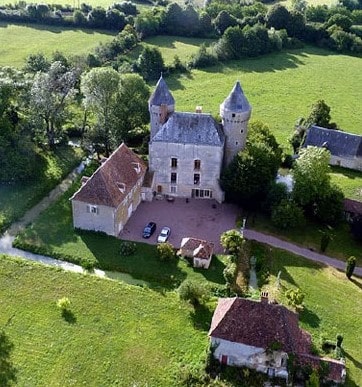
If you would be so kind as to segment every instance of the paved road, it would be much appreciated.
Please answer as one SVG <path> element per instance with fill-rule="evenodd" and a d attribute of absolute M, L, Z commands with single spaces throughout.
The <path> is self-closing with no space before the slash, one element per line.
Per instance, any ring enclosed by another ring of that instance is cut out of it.
<path fill-rule="evenodd" d="M 306 248 L 301 247 L 297 245 L 287 242 L 277 238 L 270 235 L 264 234 L 254 230 L 246 229 L 244 231 L 244 237 L 247 239 L 255 240 L 259 242 L 267 244 L 271 246 L 285 250 L 304 257 L 308 259 L 322 263 L 336 268 L 340 270 L 344 271 L 346 266 L 345 262 L 317 253 Z M 362 267 L 356 267 L 353 274 L 362 277 Z"/>

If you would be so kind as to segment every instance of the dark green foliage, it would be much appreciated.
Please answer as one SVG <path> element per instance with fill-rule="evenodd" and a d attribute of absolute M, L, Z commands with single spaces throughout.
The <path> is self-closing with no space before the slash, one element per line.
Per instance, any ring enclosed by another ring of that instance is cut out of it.
<path fill-rule="evenodd" d="M 36 73 L 39 71 L 45 72 L 49 70 L 50 66 L 50 62 L 47 59 L 42 53 L 37 53 L 39 54 L 32 54 L 27 57 L 26 60 L 25 64 L 24 69 L 26 72 Z"/>
<path fill-rule="evenodd" d="M 267 24 L 268 28 L 273 27 L 278 30 L 283 29 L 287 29 L 288 25 L 290 21 L 290 14 L 286 7 L 283 6 L 277 3 L 271 7 L 270 7 L 268 12 L 266 16 Z"/>
<path fill-rule="evenodd" d="M 320 244 L 320 250 L 321 252 L 325 252 L 329 244 L 333 237 L 330 231 L 322 231 L 321 234 L 322 234 Z"/>
<path fill-rule="evenodd" d="M 325 5 L 309 5 L 306 10 L 306 17 L 308 21 L 315 22 L 323 23 L 324 22 L 328 19 L 328 7 Z"/>
<path fill-rule="evenodd" d="M 238 230 L 232 229 L 234 230 L 229 230 L 222 233 L 220 237 L 220 242 L 222 246 L 228 254 L 233 254 L 231 255 L 237 256 L 239 255 L 243 248 L 244 242 L 244 240 L 242 236 Z"/>
<path fill-rule="evenodd" d="M 145 47 L 139 57 L 136 64 L 137 70 L 142 76 L 146 80 L 151 80 L 158 79 L 160 75 L 164 69 L 164 63 L 161 52 L 158 48 Z"/>
<path fill-rule="evenodd" d="M 157 245 L 157 250 L 160 261 L 166 262 L 170 261 L 175 258 L 175 250 L 172 244 L 168 242 L 164 242 Z"/>
<path fill-rule="evenodd" d="M 120 255 L 123 256 L 129 256 L 133 255 L 136 251 L 137 246 L 136 243 L 129 241 L 122 241 L 120 245 Z"/>
<path fill-rule="evenodd" d="M 114 3 L 112 6 L 112 8 L 119 10 L 121 12 L 122 12 L 126 15 L 137 15 L 137 8 L 135 4 L 130 1 L 121 1 L 123 2 Z"/>
<path fill-rule="evenodd" d="M 304 216 L 303 211 L 294 201 L 286 199 L 282 199 L 281 202 L 272 209 L 271 219 L 273 224 L 277 227 L 284 230 L 289 229 L 303 227 L 305 224 L 305 220 Z"/>
<path fill-rule="evenodd" d="M 337 334 L 336 339 L 336 346 L 340 348 L 341 348 L 343 340 L 343 336 L 341 334 Z"/>
<path fill-rule="evenodd" d="M 234 286 L 237 273 L 237 267 L 236 263 L 235 263 L 230 260 L 223 270 L 223 274 L 226 284 L 227 287 L 230 288 Z"/>
<path fill-rule="evenodd" d="M 317 102 L 312 105 L 312 109 L 311 112 L 307 118 L 305 122 L 305 126 L 308 128 L 309 126 L 314 125 L 321 126 L 321 127 L 334 129 L 336 128 L 336 124 L 330 122 L 331 117 L 330 112 L 330 107 L 326 104 L 324 100 L 318 100 Z"/>
<path fill-rule="evenodd" d="M 348 258 L 346 266 L 346 275 L 348 279 L 351 279 L 352 276 L 356 265 L 356 257 L 352 256 Z"/>
<path fill-rule="evenodd" d="M 212 53 L 208 52 L 207 48 L 205 44 L 201 44 L 201 45 L 198 50 L 197 53 L 192 55 L 189 62 L 188 63 L 188 67 L 193 68 L 203 68 L 211 66 L 217 63 L 217 59 Z"/>
<path fill-rule="evenodd" d="M 343 203 L 344 195 L 341 189 L 337 186 L 331 184 L 328 190 L 323 194 L 323 193 L 315 199 L 315 215 L 316 219 L 322 223 L 334 226 L 338 224 L 342 221 L 343 217 Z"/>
<path fill-rule="evenodd" d="M 98 7 L 93 8 L 89 13 L 87 17 L 88 22 L 92 27 L 97 28 L 104 28 L 106 25 L 106 10 L 102 7 L 98 6 Z"/>
<path fill-rule="evenodd" d="M 177 3 L 172 3 L 167 6 L 163 16 L 162 21 L 163 32 L 167 34 L 173 35 L 190 36 L 198 36 L 200 30 L 199 15 L 198 13 L 191 4 L 186 5 L 184 9 L 180 7 Z"/>
<path fill-rule="evenodd" d="M 334 25 L 335 25 L 343 29 L 343 30 L 348 32 L 353 23 L 350 17 L 340 14 L 334 14 L 327 20 L 326 24 L 326 28 L 330 27 Z"/>
<path fill-rule="evenodd" d="M 219 13 L 214 21 L 214 25 L 217 31 L 220 35 L 223 35 L 226 30 L 230 27 L 233 27 L 237 25 L 237 21 L 235 17 L 229 14 L 227 11 L 224 10 Z"/>
<path fill-rule="evenodd" d="M 195 281 L 186 279 L 188 280 L 183 281 L 178 290 L 179 295 L 182 300 L 189 301 L 193 306 L 197 306 L 198 305 L 206 298 L 208 294 L 208 290 L 206 289 L 205 285 Z"/>

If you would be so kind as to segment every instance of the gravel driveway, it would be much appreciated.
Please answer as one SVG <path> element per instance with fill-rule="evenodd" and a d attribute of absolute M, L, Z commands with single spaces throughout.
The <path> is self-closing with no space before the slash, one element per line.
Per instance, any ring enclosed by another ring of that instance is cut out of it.
<path fill-rule="evenodd" d="M 144 242 L 152 244 L 157 244 L 157 237 L 163 226 L 167 226 L 171 228 L 171 234 L 169 240 L 175 247 L 179 248 L 183 237 L 193 237 L 206 240 L 215 243 L 215 253 L 223 252 L 219 241 L 221 233 L 225 231 L 236 227 L 235 223 L 238 215 L 238 210 L 236 206 L 229 204 L 220 204 L 213 200 L 203 199 L 188 199 L 187 203 L 185 199 L 178 198 L 173 202 L 168 202 L 166 199 L 160 200 L 155 199 L 151 202 L 142 202 L 127 223 L 120 235 L 122 239 Z M 142 238 L 142 233 L 144 226 L 150 221 L 154 221 L 157 225 L 156 232 L 148 239 Z"/>

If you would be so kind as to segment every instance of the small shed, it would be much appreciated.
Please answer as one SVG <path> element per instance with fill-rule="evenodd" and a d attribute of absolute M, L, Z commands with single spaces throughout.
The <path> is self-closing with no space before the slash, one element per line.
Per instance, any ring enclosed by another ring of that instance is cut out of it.
<path fill-rule="evenodd" d="M 182 240 L 180 249 L 178 253 L 183 256 L 193 259 L 193 266 L 199 268 L 205 268 L 205 269 L 209 268 L 211 261 L 214 248 L 214 244 L 206 241 L 195 238 L 190 237 L 186 237 L 182 239 Z"/>

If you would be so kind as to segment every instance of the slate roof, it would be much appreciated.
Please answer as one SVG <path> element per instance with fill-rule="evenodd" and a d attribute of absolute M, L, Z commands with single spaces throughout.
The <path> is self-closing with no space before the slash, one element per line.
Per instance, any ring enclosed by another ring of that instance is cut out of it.
<path fill-rule="evenodd" d="M 356 215 L 362 215 L 362 202 L 346 198 L 343 203 L 344 207 L 344 211 Z"/>
<path fill-rule="evenodd" d="M 298 315 L 289 310 L 282 305 L 272 304 L 239 298 L 224 298 L 219 301 L 213 316 L 209 332 L 209 336 L 234 342 L 266 349 L 272 344 L 276 342 L 281 343 L 281 349 L 288 353 L 310 353 L 311 338 L 308 333 L 299 328 L 298 323 Z"/>
<path fill-rule="evenodd" d="M 71 199 L 80 201 L 95 205 L 103 205 L 116 208 L 130 192 L 139 179 L 143 178 L 147 169 L 145 163 L 131 150 L 125 144 L 121 144 L 111 155 L 94 173 L 74 195 Z"/>
<path fill-rule="evenodd" d="M 229 95 L 224 101 L 222 105 L 224 109 L 231 111 L 238 112 L 246 112 L 251 110 L 251 107 L 247 99 L 244 94 L 239 81 L 237 81 Z"/>
<path fill-rule="evenodd" d="M 193 251 L 193 256 L 199 258 L 208 260 L 210 257 L 213 251 L 214 245 L 213 243 L 198 239 L 197 238 L 187 237 L 188 238 L 183 238 L 181 244 L 181 249 L 183 249 Z"/>
<path fill-rule="evenodd" d="M 174 105 L 175 101 L 166 83 L 161 74 L 161 76 L 156 85 L 156 87 L 154 91 L 150 97 L 148 102 L 149 106 L 154 105 L 159 106 L 163 104 L 166 105 Z"/>
<path fill-rule="evenodd" d="M 220 126 L 210 114 L 178 112 L 174 112 L 158 132 L 152 139 L 152 142 L 158 142 L 177 143 L 202 145 L 223 146 L 224 142 L 224 136 Z"/>
<path fill-rule="evenodd" d="M 325 147 L 330 151 L 333 156 L 349 158 L 353 158 L 355 157 L 362 158 L 362 136 L 345 132 L 332 129 L 328 129 L 317 126 L 311 126 L 308 131 L 305 142 L 303 146 L 305 147 L 310 146 Z"/>

